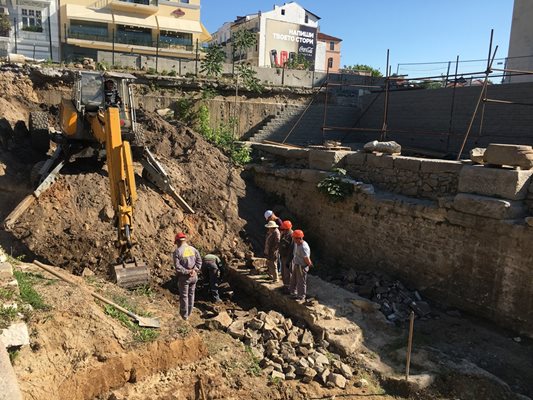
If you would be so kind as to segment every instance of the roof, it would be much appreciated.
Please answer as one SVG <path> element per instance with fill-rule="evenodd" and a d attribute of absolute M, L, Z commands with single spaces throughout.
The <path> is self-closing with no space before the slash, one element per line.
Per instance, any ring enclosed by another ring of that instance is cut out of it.
<path fill-rule="evenodd" d="M 291 2 L 286 3 L 283 5 L 291 4 L 295 4 L 304 9 L 306 12 L 307 13 L 313 16 L 318 20 L 322 19 L 316 14 L 304 8 L 295 1 L 291 1 Z M 277 6 L 280 7 L 284 7 L 282 6 Z"/>
<path fill-rule="evenodd" d="M 336 41 L 341 42 L 342 40 L 342 39 L 329 35 L 319 32 L 317 36 L 318 41 L 319 40 L 332 41 Z"/>

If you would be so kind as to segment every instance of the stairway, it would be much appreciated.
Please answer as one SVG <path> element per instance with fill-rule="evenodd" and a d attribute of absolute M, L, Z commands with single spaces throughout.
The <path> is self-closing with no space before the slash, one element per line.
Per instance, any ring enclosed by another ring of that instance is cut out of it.
<path fill-rule="evenodd" d="M 285 142 L 291 144 L 305 146 L 316 144 L 323 144 L 323 139 L 330 140 L 340 140 L 345 136 L 346 132 L 341 130 L 333 131 L 326 131 L 324 138 L 322 132 L 322 127 L 324 123 L 324 104 L 315 104 L 310 107 Z M 267 123 L 253 135 L 248 139 L 252 142 L 259 142 L 266 140 L 278 142 L 282 142 L 304 112 L 307 106 L 300 106 L 288 105 L 278 116 Z M 330 105 L 327 109 L 326 127 L 353 127 L 355 123 L 357 115 L 357 108 L 349 106 Z"/>

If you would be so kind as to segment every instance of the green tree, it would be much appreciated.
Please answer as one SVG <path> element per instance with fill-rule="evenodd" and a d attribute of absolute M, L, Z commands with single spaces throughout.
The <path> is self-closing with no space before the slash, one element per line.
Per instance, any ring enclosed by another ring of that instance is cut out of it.
<path fill-rule="evenodd" d="M 257 44 L 257 38 L 256 34 L 249 30 L 244 28 L 242 28 L 232 34 L 233 51 L 235 55 L 238 55 L 238 61 L 242 60 L 244 54 L 251 48 Z"/>
<path fill-rule="evenodd" d="M 205 51 L 206 55 L 201 63 L 201 67 L 200 71 L 208 76 L 213 76 L 215 77 L 221 75 L 222 71 L 222 65 L 225 59 L 225 55 L 224 51 L 220 45 L 215 44 L 208 47 Z"/>
<path fill-rule="evenodd" d="M 305 70 L 309 70 L 311 66 L 310 62 L 306 57 L 301 54 L 297 54 L 296 57 L 293 58 L 285 63 L 286 68 L 292 69 Z"/>
<path fill-rule="evenodd" d="M 7 37 L 9 36 L 10 28 L 11 28 L 11 24 L 9 19 L 6 15 L 2 15 L 1 17 L 0 15 L 0 36 Z"/>
<path fill-rule="evenodd" d="M 383 76 L 381 72 L 377 69 L 365 64 L 356 64 L 354 65 L 347 66 L 345 65 L 343 69 L 343 70 L 348 71 L 367 71 L 371 72 L 371 76 L 374 77 L 381 77 Z"/>
<path fill-rule="evenodd" d="M 245 87 L 249 90 L 258 93 L 262 93 L 263 87 L 260 81 L 257 77 L 257 71 L 253 69 L 250 65 L 246 64 L 239 64 L 238 69 L 238 73 Z"/>

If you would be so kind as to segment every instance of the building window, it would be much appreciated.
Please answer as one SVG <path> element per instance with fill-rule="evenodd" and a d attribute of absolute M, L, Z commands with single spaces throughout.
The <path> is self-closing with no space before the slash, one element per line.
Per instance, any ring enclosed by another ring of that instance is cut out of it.
<path fill-rule="evenodd" d="M 281 9 L 281 15 L 285 15 L 285 9 Z"/>
<path fill-rule="evenodd" d="M 305 17 L 305 22 L 306 24 L 309 23 L 309 17 L 307 14 Z"/>
<path fill-rule="evenodd" d="M 26 31 L 35 32 L 43 32 L 42 25 L 42 14 L 40 10 L 26 8 L 21 9 L 22 15 L 22 30 Z"/>
<path fill-rule="evenodd" d="M 181 3 L 189 4 L 190 0 L 180 0 Z"/>
<path fill-rule="evenodd" d="M 335 43 L 336 42 L 332 41 L 330 43 L 330 50 L 333 51 L 335 50 Z"/>
<path fill-rule="evenodd" d="M 328 58 L 328 69 L 331 68 L 333 68 L 333 58 Z"/>

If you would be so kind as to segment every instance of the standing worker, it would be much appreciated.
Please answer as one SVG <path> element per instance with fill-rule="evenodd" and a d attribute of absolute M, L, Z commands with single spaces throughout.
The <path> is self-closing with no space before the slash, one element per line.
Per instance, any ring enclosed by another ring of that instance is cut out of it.
<path fill-rule="evenodd" d="M 279 257 L 279 253 L 280 233 L 278 226 L 275 221 L 271 220 L 264 226 L 268 229 L 267 235 L 265 241 L 265 247 L 264 252 L 267 262 L 268 273 L 274 282 L 277 282 L 279 278 L 277 265 Z"/>
<path fill-rule="evenodd" d="M 281 273 L 284 289 L 289 294 L 289 290 L 291 278 L 292 265 L 291 265 L 293 256 L 294 246 L 292 235 L 293 234 L 291 221 L 287 220 L 282 222 L 280 230 L 281 230 L 281 235 L 279 249 L 280 256 L 281 262 Z"/>
<path fill-rule="evenodd" d="M 295 230 L 292 235 L 295 244 L 294 245 L 293 260 L 292 265 L 293 267 L 291 277 L 290 292 L 293 297 L 300 302 L 305 302 L 307 285 L 307 274 L 312 264 L 310 257 L 311 253 L 310 248 L 307 242 L 303 240 L 304 236 L 304 232 L 301 230 Z"/>
<path fill-rule="evenodd" d="M 207 254 L 203 259 L 203 263 L 202 267 L 205 277 L 208 277 L 209 281 L 209 292 L 211 297 L 213 301 L 218 303 L 222 301 L 219 296 L 218 289 L 218 280 L 221 274 L 222 262 L 220 258 L 214 254 Z"/>
<path fill-rule="evenodd" d="M 202 265 L 202 261 L 199 252 L 193 247 L 187 244 L 187 239 L 185 234 L 180 232 L 176 235 L 175 242 L 178 246 L 174 253 L 174 262 L 177 274 L 178 282 L 180 306 L 180 314 L 184 320 L 188 319 L 193 310 L 196 284 L 198 280 L 198 273 Z"/>
<path fill-rule="evenodd" d="M 272 221 L 276 222 L 276 223 L 279 229 L 281 227 L 282 221 L 272 210 L 267 210 L 266 212 L 265 210 L 264 216 L 267 222 Z"/>

